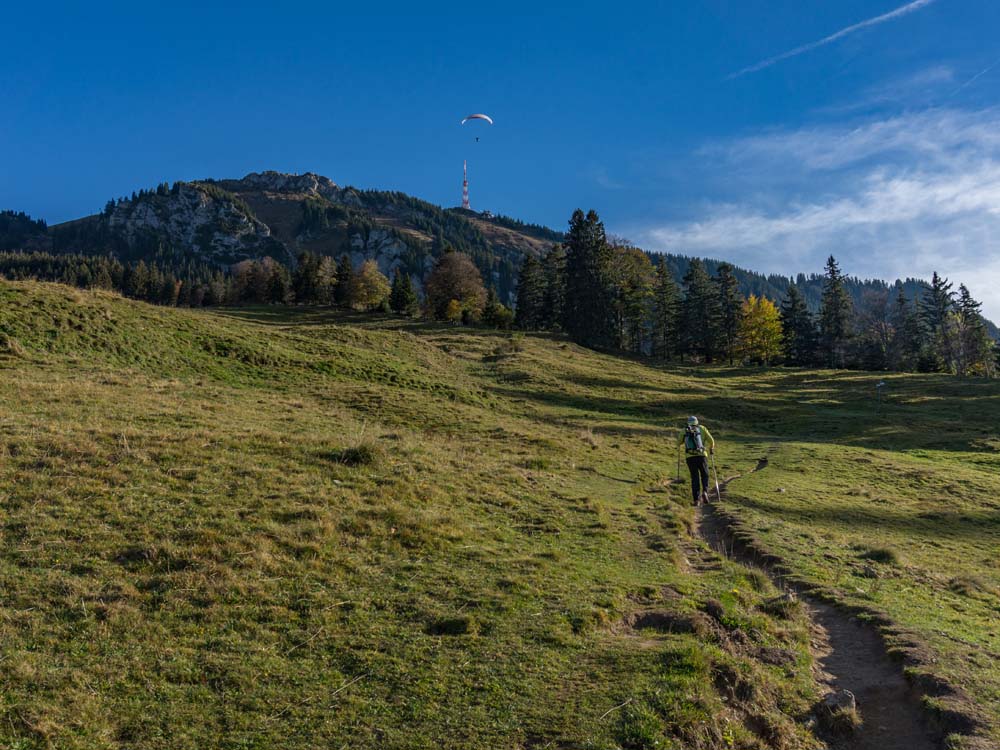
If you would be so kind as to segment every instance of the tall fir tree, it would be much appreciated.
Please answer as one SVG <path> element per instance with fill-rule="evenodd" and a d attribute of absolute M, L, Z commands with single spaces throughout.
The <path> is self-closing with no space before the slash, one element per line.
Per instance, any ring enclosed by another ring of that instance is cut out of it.
<path fill-rule="evenodd" d="M 925 286 L 919 300 L 920 319 L 926 336 L 925 343 L 921 356 L 921 369 L 937 371 L 947 370 L 954 358 L 954 341 L 948 333 L 948 323 L 955 306 L 955 294 L 952 289 L 952 284 L 945 278 L 934 272 L 929 286 Z"/>
<path fill-rule="evenodd" d="M 680 334 L 681 350 L 688 355 L 703 358 L 706 363 L 711 363 L 720 351 L 720 319 L 719 298 L 717 289 L 701 260 L 692 258 L 687 272 L 682 280 L 685 295 L 681 305 L 681 330 Z"/>
<path fill-rule="evenodd" d="M 784 354 L 789 365 L 804 366 L 815 363 L 817 341 L 815 320 L 808 308 L 806 302 L 797 285 L 788 286 L 787 294 L 780 311 L 783 330 L 783 342 Z"/>
<path fill-rule="evenodd" d="M 919 308 L 921 318 L 926 330 L 932 335 L 937 335 L 941 330 L 954 306 L 955 293 L 951 290 L 953 285 L 946 278 L 942 278 L 938 273 L 934 271 L 930 285 L 925 288 L 919 299 Z"/>
<path fill-rule="evenodd" d="M 612 309 L 610 272 L 611 254 L 603 225 L 595 211 L 591 210 L 586 215 L 578 208 L 572 216 L 566 239 L 567 254 L 566 263 L 566 298 L 563 315 L 563 327 L 574 341 L 583 345 L 600 348 L 611 348 L 615 342 Z"/>
<path fill-rule="evenodd" d="M 419 300 L 410 275 L 398 266 L 393 279 L 389 302 L 391 309 L 396 313 L 412 317 L 416 315 L 419 310 Z"/>
<path fill-rule="evenodd" d="M 914 305 L 907 297 L 901 285 L 897 285 L 896 294 L 890 319 L 892 330 L 892 338 L 889 353 L 889 368 L 898 371 L 908 371 L 917 368 L 922 344 L 922 327 L 919 315 Z"/>
<path fill-rule="evenodd" d="M 853 303 L 845 287 L 844 278 L 834 256 L 829 256 L 826 265 L 819 320 L 821 344 L 828 366 L 842 368 L 847 365 L 847 353 L 851 338 L 854 313 Z"/>
<path fill-rule="evenodd" d="M 346 253 L 341 258 L 336 267 L 336 280 L 333 292 L 334 303 L 338 306 L 343 307 L 348 307 L 351 303 L 351 296 L 353 285 L 354 268 L 350 258 Z"/>
<path fill-rule="evenodd" d="M 993 375 L 993 351 L 995 344 L 991 338 L 981 314 L 981 303 L 975 300 L 965 285 L 960 284 L 958 298 L 955 303 L 955 311 L 952 317 L 952 351 L 953 361 L 952 368 L 956 374 L 963 376 L 971 374 Z"/>
<path fill-rule="evenodd" d="M 502 330 L 509 330 L 512 326 L 514 322 L 514 313 L 500 302 L 499 296 L 494 288 L 490 287 L 487 292 L 487 297 L 483 310 L 481 322 L 485 325 Z"/>
<path fill-rule="evenodd" d="M 657 265 L 653 301 L 653 321 L 652 332 L 654 356 L 669 360 L 677 353 L 679 341 L 680 303 L 680 291 L 663 257 Z"/>
<path fill-rule="evenodd" d="M 558 328 L 562 323 L 566 294 L 566 249 L 560 245 L 556 245 L 547 253 L 542 262 L 543 269 L 545 276 L 545 285 L 546 289 L 544 305 L 542 327 L 546 329 Z"/>
<path fill-rule="evenodd" d="M 547 285 L 544 270 L 541 263 L 531 254 L 526 254 L 522 263 L 518 276 L 517 285 L 515 319 L 517 327 L 523 330 L 537 330 L 544 327 L 546 289 Z"/>
<path fill-rule="evenodd" d="M 724 262 L 718 265 L 714 281 L 718 290 L 719 300 L 719 329 L 722 354 L 728 358 L 730 365 L 734 363 L 740 326 L 740 319 L 743 313 L 743 298 L 739 291 L 739 284 L 734 274 L 734 269 L 731 264 Z"/>

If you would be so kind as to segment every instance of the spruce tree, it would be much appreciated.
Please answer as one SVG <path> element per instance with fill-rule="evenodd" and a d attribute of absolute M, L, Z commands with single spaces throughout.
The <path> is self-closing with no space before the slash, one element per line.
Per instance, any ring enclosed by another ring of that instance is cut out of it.
<path fill-rule="evenodd" d="M 604 227 L 597 214 L 592 210 L 585 214 L 578 208 L 572 216 L 566 241 L 567 252 L 566 263 L 566 300 L 563 315 L 563 327 L 575 342 L 588 346 L 609 349 L 615 342 L 611 304 L 611 292 L 610 273 L 611 251 L 606 238 Z"/>
<path fill-rule="evenodd" d="M 504 330 L 509 330 L 513 324 L 514 320 L 514 316 L 511 310 L 502 304 L 496 291 L 492 286 L 488 290 L 486 302 L 482 314 L 482 323 L 488 326 Z"/>
<path fill-rule="evenodd" d="M 851 336 L 851 329 L 854 312 L 853 303 L 845 288 L 844 278 L 834 257 L 830 255 L 826 265 L 820 312 L 820 341 L 829 367 L 845 367 L 847 350 Z"/>
<path fill-rule="evenodd" d="M 734 273 L 733 265 L 723 262 L 718 265 L 714 281 L 718 289 L 719 301 L 719 327 L 720 339 L 724 355 L 729 358 L 729 363 L 733 365 L 743 307 L 743 298 L 739 291 L 739 285 Z"/>
<path fill-rule="evenodd" d="M 892 327 L 892 341 L 889 354 L 889 368 L 898 371 L 912 371 L 918 367 L 920 351 L 922 346 L 922 327 L 920 319 L 914 305 L 907 298 L 901 286 L 897 286 L 897 293 L 890 319 Z"/>
<path fill-rule="evenodd" d="M 291 283 L 287 268 L 283 265 L 279 263 L 274 263 L 270 270 L 270 276 L 268 280 L 267 302 L 277 304 L 287 304 L 291 290 Z"/>
<path fill-rule="evenodd" d="M 319 301 L 319 274 L 320 260 L 318 256 L 310 252 L 301 252 L 298 257 L 292 280 L 292 285 L 296 301 L 301 304 L 314 304 Z"/>
<path fill-rule="evenodd" d="M 965 285 L 961 283 L 953 317 L 954 341 L 952 345 L 954 360 L 953 368 L 958 375 L 962 376 L 973 373 L 992 374 L 993 354 L 994 343 L 990 337 L 981 313 L 981 303 L 975 300 Z"/>
<path fill-rule="evenodd" d="M 680 304 L 680 293 L 677 285 L 663 257 L 657 264 L 653 303 L 653 355 L 669 360 L 677 353 L 679 340 Z"/>
<path fill-rule="evenodd" d="M 681 348 L 683 352 L 693 356 L 702 357 L 706 363 L 711 363 L 720 350 L 720 337 L 719 333 L 721 316 L 718 292 L 701 259 L 693 259 L 682 281 L 685 293 L 684 299 L 681 305 Z"/>
<path fill-rule="evenodd" d="M 397 266 L 394 276 L 389 300 L 391 309 L 398 314 L 406 315 L 412 317 L 419 311 L 419 301 L 410 275 Z"/>
<path fill-rule="evenodd" d="M 814 317 L 807 307 L 805 300 L 797 285 L 790 285 L 780 311 L 783 330 L 784 351 L 788 364 L 799 366 L 811 365 L 816 360 L 816 327 Z"/>
<path fill-rule="evenodd" d="M 921 319 L 926 329 L 931 335 L 936 336 L 940 332 L 953 308 L 955 295 L 952 289 L 952 284 L 945 278 L 940 277 L 937 272 L 933 272 L 930 286 L 926 287 L 919 300 L 919 307 Z"/>
<path fill-rule="evenodd" d="M 536 330 L 543 327 L 545 322 L 545 312 L 546 280 L 544 270 L 540 262 L 532 255 L 526 253 L 518 275 L 517 286 L 515 319 L 517 327 L 523 330 Z"/>
<path fill-rule="evenodd" d="M 353 286 L 354 269 L 350 258 L 347 254 L 343 254 L 336 268 L 336 279 L 333 294 L 334 302 L 337 306 L 344 307 L 350 306 L 351 302 L 351 294 Z"/>
<path fill-rule="evenodd" d="M 930 285 L 925 287 L 919 301 L 920 319 L 926 335 L 926 341 L 922 354 L 922 369 L 939 371 L 948 369 L 954 358 L 954 342 L 952 336 L 948 335 L 948 324 L 955 302 L 951 283 L 934 271 Z"/>
<path fill-rule="evenodd" d="M 564 247 L 556 244 L 543 259 L 542 264 L 545 277 L 545 283 L 546 291 L 541 326 L 546 329 L 552 329 L 561 325 L 565 305 L 566 291 L 566 252 Z"/>

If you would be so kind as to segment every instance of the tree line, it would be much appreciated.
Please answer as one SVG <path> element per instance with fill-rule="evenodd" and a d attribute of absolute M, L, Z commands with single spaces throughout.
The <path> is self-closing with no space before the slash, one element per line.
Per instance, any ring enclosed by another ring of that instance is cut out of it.
<path fill-rule="evenodd" d="M 830 256 L 822 277 L 819 310 L 813 314 L 801 285 L 791 282 L 779 304 L 764 295 L 742 295 L 734 266 L 716 261 L 711 275 L 703 261 L 691 258 L 678 285 L 667 257 L 657 259 L 621 240 L 609 238 L 596 212 L 574 212 L 565 242 L 540 259 L 525 256 L 519 276 L 515 324 L 525 330 L 563 330 L 575 341 L 586 346 L 661 358 L 713 362 L 776 364 L 879 370 L 935 372 L 991 376 L 997 372 L 999 356 L 978 303 L 963 284 L 955 292 L 951 283 L 935 273 L 930 284 L 907 295 L 904 285 L 866 287 L 857 303 L 836 260 Z"/>
<path fill-rule="evenodd" d="M 135 299 L 161 305 L 197 307 L 224 305 L 269 304 L 320 304 L 371 312 L 390 312 L 411 316 L 425 315 L 438 320 L 468 324 L 479 323 L 506 329 L 513 325 L 513 312 L 501 304 L 495 289 L 485 287 L 479 270 L 468 255 L 446 248 L 422 282 L 423 294 L 404 268 L 397 268 L 390 282 L 373 259 L 366 260 L 356 268 L 347 254 L 338 260 L 306 251 L 300 254 L 294 267 L 289 267 L 269 257 L 242 261 L 225 269 L 193 261 L 173 262 L 167 259 L 124 261 L 109 255 L 55 254 L 44 252 L 0 252 L 0 277 L 12 280 L 35 280 L 56 282 L 83 288 L 107 289 Z"/>

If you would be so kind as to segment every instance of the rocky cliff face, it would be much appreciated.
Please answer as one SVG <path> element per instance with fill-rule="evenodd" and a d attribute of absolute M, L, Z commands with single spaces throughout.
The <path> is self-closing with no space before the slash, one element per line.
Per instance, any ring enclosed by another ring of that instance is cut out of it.
<path fill-rule="evenodd" d="M 470 254 L 488 283 L 492 283 L 506 302 L 513 299 L 515 273 L 526 252 L 538 254 L 541 243 L 523 233 L 500 228 L 465 212 L 449 211 L 398 192 L 364 191 L 339 186 L 330 179 L 314 173 L 294 174 L 267 171 L 251 173 L 239 179 L 213 180 L 167 185 L 109 204 L 106 212 L 52 228 L 53 243 L 58 252 L 112 253 L 133 259 L 155 256 L 179 263 L 191 259 L 220 266 L 268 256 L 292 266 L 302 251 L 338 257 L 347 253 L 356 265 L 373 258 L 384 274 L 391 275 L 400 267 L 419 284 L 445 246 Z"/>
<path fill-rule="evenodd" d="M 338 186 L 329 178 L 309 172 L 301 175 L 282 173 L 274 171 L 266 171 L 261 173 L 251 173 L 238 180 L 226 180 L 219 183 L 229 190 L 235 192 L 261 192 L 303 194 L 330 196 L 340 192 Z"/>
<path fill-rule="evenodd" d="M 219 191 L 210 191 L 196 184 L 179 183 L 176 189 L 165 195 L 150 194 L 137 199 L 119 202 L 106 218 L 107 228 L 132 247 L 152 237 L 173 248 L 179 249 L 203 260 L 233 262 L 276 249 L 269 227 L 254 216 L 244 205 Z"/>

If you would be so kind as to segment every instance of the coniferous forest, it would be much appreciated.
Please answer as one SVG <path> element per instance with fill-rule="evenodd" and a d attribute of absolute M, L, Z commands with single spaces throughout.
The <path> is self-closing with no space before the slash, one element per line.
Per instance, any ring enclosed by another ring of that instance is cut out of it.
<path fill-rule="evenodd" d="M 390 281 L 371 260 L 356 268 L 345 254 L 340 260 L 304 251 L 289 266 L 268 256 L 223 267 L 167 253 L 154 253 L 150 259 L 122 260 L 116 256 L 17 250 L 19 243 L 45 229 L 45 223 L 11 211 L 0 213 L 4 249 L 0 254 L 0 276 L 10 279 L 35 279 L 116 291 L 128 297 L 161 305 L 191 307 L 257 304 L 327 304 L 364 311 L 377 311 L 530 331 L 562 331 L 583 346 L 664 360 L 950 373 L 995 376 L 1000 355 L 989 325 L 968 289 L 935 273 L 930 281 L 865 282 L 846 276 L 833 256 L 828 259 L 824 274 L 791 278 L 754 274 L 720 261 L 650 253 L 608 236 L 596 212 L 575 211 L 565 233 L 543 257 L 526 254 L 517 275 L 514 310 L 501 304 L 495 287 L 485 284 L 472 256 L 446 244 L 432 269 L 421 279 L 399 267 Z M 303 220 L 310 228 L 327 222 L 329 208 L 307 206 Z M 504 219 L 506 226 L 519 227 L 517 220 Z"/>

